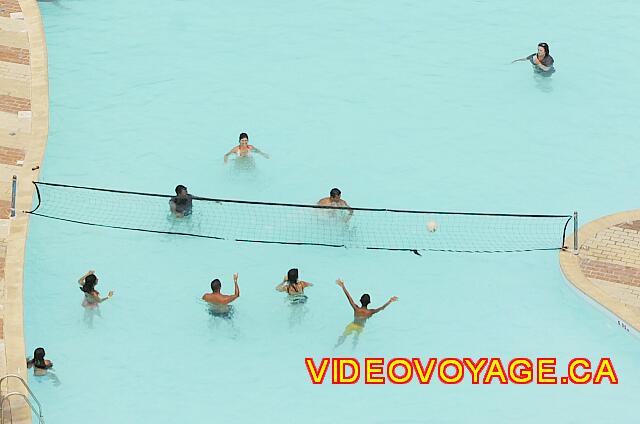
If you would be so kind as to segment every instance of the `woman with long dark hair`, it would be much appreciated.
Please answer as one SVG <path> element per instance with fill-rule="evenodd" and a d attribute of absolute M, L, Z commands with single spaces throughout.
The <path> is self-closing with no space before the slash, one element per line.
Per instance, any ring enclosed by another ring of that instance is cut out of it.
<path fill-rule="evenodd" d="M 530 55 L 524 58 L 514 60 L 512 63 L 520 61 L 530 61 L 534 65 L 534 69 L 538 71 L 538 72 L 551 73 L 555 71 L 553 67 L 554 61 L 553 57 L 549 53 L 549 45 L 545 42 L 538 43 L 537 52 Z"/>
<path fill-rule="evenodd" d="M 307 297 L 304 293 L 305 288 L 313 286 L 313 284 L 299 279 L 298 276 L 298 268 L 294 268 L 289 270 L 282 283 L 281 283 L 276 286 L 276 290 L 282 292 L 286 292 L 292 303 L 306 303 Z"/>
<path fill-rule="evenodd" d="M 100 294 L 95 288 L 98 282 L 98 279 L 94 271 L 89 271 L 79 279 L 80 289 L 86 295 L 81 305 L 87 308 L 94 308 L 104 301 L 110 299 L 113 295 L 113 291 L 109 291 L 107 296 L 103 298 L 100 297 Z"/>

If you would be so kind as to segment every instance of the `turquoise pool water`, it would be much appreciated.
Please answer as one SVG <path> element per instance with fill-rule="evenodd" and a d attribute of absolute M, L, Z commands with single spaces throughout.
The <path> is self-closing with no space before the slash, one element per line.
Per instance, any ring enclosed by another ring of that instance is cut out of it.
<path fill-rule="evenodd" d="M 52 127 L 41 180 L 137 191 L 169 193 L 178 182 L 202 196 L 312 204 L 336 185 L 354 206 L 523 213 L 568 213 L 579 209 L 583 222 L 617 211 L 636 208 L 635 191 L 639 81 L 636 77 L 639 6 L 631 1 L 516 4 L 505 1 L 455 3 L 427 2 L 281 2 L 276 6 L 258 1 L 111 2 L 58 1 L 41 3 L 48 45 Z M 391 253 L 309 247 L 261 246 L 100 229 L 35 218 L 30 223 L 25 275 L 25 331 L 28 352 L 43 344 L 54 363 L 59 382 L 31 377 L 29 382 L 43 404 L 47 423 L 180 422 L 346 422 L 357 419 L 383 423 L 567 423 L 636 422 L 634 406 L 640 385 L 640 342 L 577 293 L 561 276 L 556 253 L 488 255 Z M 557 356 L 561 362 L 575 356 L 612 357 L 621 384 L 580 386 L 446 385 L 313 386 L 302 361 L 305 356 L 420 356 Z M 334 345 L 353 315 L 334 279 L 343 277 L 355 296 L 369 291 L 376 306 L 395 294 L 401 299 L 369 322 L 355 347 L 350 339 L 335 350 Z M 211 317 L 199 299 L 215 276 L 223 279 L 223 291 L 230 292 L 232 272 L 239 272 L 242 292 L 232 322 Z M 85 315 L 76 281 L 87 269 L 96 269 L 102 291 L 115 290 L 115 298 L 101 307 L 101 316 Z M 273 288 L 291 266 L 300 268 L 301 278 L 315 283 L 305 308 L 292 309 Z M 222 165 L 222 155 L 234 146 L 241 130 L 273 158 L 257 158 L 254 170 Z M 534 52 L 538 41 L 548 41 L 558 71 L 549 79 L 534 75 L 529 64 L 509 62 Z"/>

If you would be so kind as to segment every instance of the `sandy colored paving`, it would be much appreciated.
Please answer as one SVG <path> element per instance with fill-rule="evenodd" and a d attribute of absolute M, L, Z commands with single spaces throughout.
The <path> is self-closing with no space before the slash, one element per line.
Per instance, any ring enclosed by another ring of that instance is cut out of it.
<path fill-rule="evenodd" d="M 0 375 L 15 374 L 27 379 L 23 327 L 23 305 L 22 301 L 24 250 L 27 233 L 28 218 L 22 211 L 29 208 L 33 192 L 31 181 L 37 179 L 39 166 L 44 154 L 48 131 L 48 82 L 46 48 L 42 21 L 36 0 L 0 0 Z M 31 413 L 19 398 L 11 398 L 10 407 L 3 410 L 5 422 L 22 423 L 31 423 Z M 14 381 L 8 384 L 3 383 L 1 392 L 14 391 L 25 392 L 22 386 Z M 12 178 L 17 177 L 15 217 L 11 217 L 12 211 Z"/>
<path fill-rule="evenodd" d="M 561 252 L 560 259 L 562 270 L 571 283 L 619 317 L 619 325 L 626 330 L 629 325 L 640 331 L 640 209 L 607 216 L 589 223 L 581 228 L 578 235 L 579 245 L 578 255 L 569 251 Z M 567 245 L 573 246 L 573 237 L 569 238 Z"/>

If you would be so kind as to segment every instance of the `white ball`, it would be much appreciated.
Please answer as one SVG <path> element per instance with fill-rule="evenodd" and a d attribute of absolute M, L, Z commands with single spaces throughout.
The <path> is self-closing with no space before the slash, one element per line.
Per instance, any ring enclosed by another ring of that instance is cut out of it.
<path fill-rule="evenodd" d="M 435 232 L 438 228 L 438 224 L 434 221 L 429 221 L 427 224 L 427 228 L 429 232 Z"/>

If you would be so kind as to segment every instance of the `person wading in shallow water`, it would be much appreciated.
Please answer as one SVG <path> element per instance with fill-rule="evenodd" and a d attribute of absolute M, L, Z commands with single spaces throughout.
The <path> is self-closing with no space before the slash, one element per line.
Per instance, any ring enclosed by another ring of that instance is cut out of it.
<path fill-rule="evenodd" d="M 383 310 L 393 302 L 399 299 L 395 296 L 391 297 L 384 305 L 378 308 L 368 309 L 368 304 L 370 304 L 370 294 L 363 294 L 360 299 L 361 306 L 358 306 L 354 301 L 346 287 L 344 281 L 340 279 L 337 279 L 336 284 L 341 287 L 349 302 L 354 312 L 354 318 L 352 322 L 347 325 L 342 335 L 338 340 L 335 347 L 341 346 L 349 335 L 354 334 L 353 344 L 356 345 L 360 334 L 364 328 L 365 322 L 373 315 Z"/>
<path fill-rule="evenodd" d="M 109 291 L 107 297 L 101 298 L 99 292 L 95 288 L 98 282 L 98 279 L 93 270 L 90 270 L 79 279 L 78 282 L 81 287 L 79 288 L 85 293 L 85 297 L 82 304 L 86 308 L 94 308 L 98 306 L 98 304 L 103 302 L 109 299 L 113 296 L 113 291 Z"/>
<path fill-rule="evenodd" d="M 261 151 L 256 147 L 250 144 L 249 143 L 249 139 L 247 133 L 241 133 L 239 137 L 239 145 L 232 148 L 228 153 L 224 155 L 224 163 L 227 163 L 229 155 L 236 154 L 238 158 L 250 156 L 251 152 L 254 152 L 261 155 L 267 159 L 271 158 L 269 155 Z"/>
<path fill-rule="evenodd" d="M 307 297 L 304 293 L 305 288 L 313 286 L 314 284 L 298 279 L 298 268 L 294 268 L 289 270 L 282 283 L 281 283 L 276 286 L 276 290 L 282 292 L 286 292 L 292 304 L 306 303 Z"/>
<path fill-rule="evenodd" d="M 549 47 L 547 43 L 542 42 L 538 44 L 537 53 L 534 53 L 524 58 L 514 60 L 512 63 L 523 61 L 530 61 L 534 66 L 536 71 L 548 74 L 552 73 L 556 70 L 553 67 L 554 61 L 553 57 L 549 53 Z"/>
<path fill-rule="evenodd" d="M 345 222 L 349 220 L 353 214 L 353 211 L 345 200 L 341 199 L 341 191 L 337 188 L 331 189 L 329 197 L 321 198 L 317 203 L 318 206 L 327 206 L 339 208 L 348 208 L 345 210 L 346 214 L 342 218 Z M 335 211 L 330 211 L 334 217 L 335 215 Z"/>

